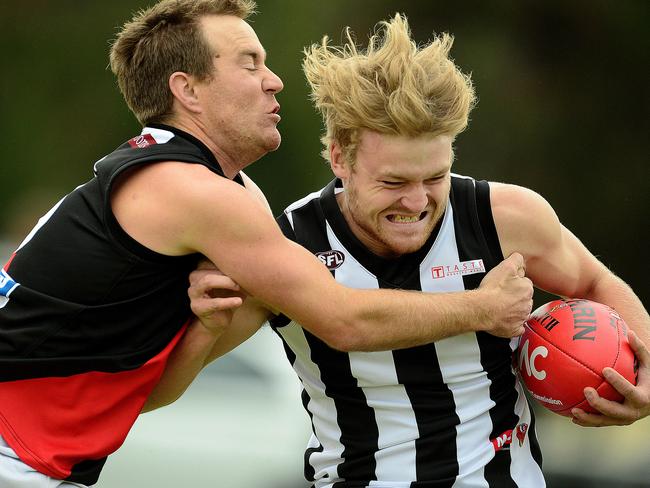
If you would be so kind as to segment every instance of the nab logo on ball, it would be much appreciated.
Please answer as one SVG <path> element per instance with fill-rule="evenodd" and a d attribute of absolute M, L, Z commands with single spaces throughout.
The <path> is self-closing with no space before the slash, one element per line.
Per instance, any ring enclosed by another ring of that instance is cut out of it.
<path fill-rule="evenodd" d="M 345 257 L 343 253 L 337 250 L 328 250 L 330 251 L 320 252 L 315 255 L 329 270 L 333 270 L 338 268 L 344 263 Z"/>

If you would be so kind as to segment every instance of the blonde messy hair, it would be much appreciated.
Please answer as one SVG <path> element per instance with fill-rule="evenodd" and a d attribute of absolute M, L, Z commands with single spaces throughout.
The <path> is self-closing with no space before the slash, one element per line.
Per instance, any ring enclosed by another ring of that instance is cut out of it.
<path fill-rule="evenodd" d="M 201 80 L 206 80 L 211 76 L 213 68 L 212 58 L 214 54 L 204 37 L 200 25 L 201 18 L 210 15 L 231 15 L 245 19 L 255 11 L 256 5 L 255 0 L 162 0 L 151 7 L 140 11 L 124 25 L 111 45 L 110 56 L 110 66 L 117 79 L 119 87 L 128 106 L 142 125 L 154 122 L 163 122 L 171 115 L 173 96 L 168 85 L 169 76 L 178 70 L 194 76 Z"/>
<path fill-rule="evenodd" d="M 311 98 L 323 117 L 326 131 L 321 140 L 325 146 L 323 157 L 329 161 L 329 146 L 335 140 L 341 147 L 346 161 L 353 165 L 361 129 L 367 129 L 385 134 L 415 136 L 426 134 L 455 136 L 467 127 L 469 113 L 474 106 L 476 98 L 470 77 L 462 73 L 448 56 L 453 42 L 453 36 L 444 34 L 420 48 L 413 42 L 406 17 L 397 13 L 391 20 L 381 22 L 376 33 L 370 37 L 367 50 L 363 52 L 358 51 L 349 29 L 346 29 L 347 43 L 342 47 L 330 47 L 327 35 L 320 44 L 314 44 L 304 50 L 303 69 L 311 89 Z"/>

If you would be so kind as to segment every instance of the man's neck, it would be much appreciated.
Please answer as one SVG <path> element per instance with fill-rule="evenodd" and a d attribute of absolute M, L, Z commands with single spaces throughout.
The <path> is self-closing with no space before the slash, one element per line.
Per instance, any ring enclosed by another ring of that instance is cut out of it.
<path fill-rule="evenodd" d="M 224 174 L 227 178 L 232 179 L 243 169 L 252 162 L 235 161 L 223 147 L 214 140 L 202 126 L 192 121 L 186 121 L 175 119 L 167 122 L 167 124 L 177 128 L 191 135 L 200 141 L 210 150 L 217 160 Z"/>

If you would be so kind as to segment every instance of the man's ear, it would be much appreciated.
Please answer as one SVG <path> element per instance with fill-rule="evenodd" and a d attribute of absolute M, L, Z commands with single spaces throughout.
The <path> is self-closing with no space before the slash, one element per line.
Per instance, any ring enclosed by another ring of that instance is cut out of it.
<path fill-rule="evenodd" d="M 194 78 L 183 72 L 175 72 L 170 75 L 169 82 L 169 87 L 176 102 L 192 113 L 201 113 L 202 111 L 195 87 Z"/>
<path fill-rule="evenodd" d="M 349 166 L 344 157 L 342 150 L 340 146 L 337 141 L 332 141 L 329 148 L 330 164 L 332 171 L 337 178 L 344 180 L 349 177 Z"/>

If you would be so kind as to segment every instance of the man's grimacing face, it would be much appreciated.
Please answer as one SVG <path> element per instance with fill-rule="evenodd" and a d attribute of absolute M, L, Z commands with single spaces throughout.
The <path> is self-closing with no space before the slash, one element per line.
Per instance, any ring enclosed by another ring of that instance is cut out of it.
<path fill-rule="evenodd" d="M 215 68 L 212 78 L 202 85 L 202 92 L 207 121 L 210 127 L 223 138 L 224 146 L 232 148 L 240 153 L 254 154 L 256 159 L 279 146 L 281 138 L 276 126 L 280 122 L 279 107 L 275 95 L 283 89 L 283 82 L 265 64 L 266 54 L 255 32 L 249 24 L 235 16 L 212 15 L 204 17 L 201 22 L 204 35 L 213 52 L 216 53 L 214 60 Z"/>
<path fill-rule="evenodd" d="M 443 135 L 434 137 L 427 135 L 412 137 L 389 135 L 363 130 L 360 138 L 355 163 L 351 165 L 344 161 L 339 150 L 333 149 L 332 168 L 336 176 L 342 179 L 345 191 L 337 196 L 343 215 L 354 234 L 371 252 L 384 257 L 395 257 L 416 251 L 422 247 L 443 215 L 448 201 L 451 181 L 450 174 L 452 162 L 452 137 Z"/>

